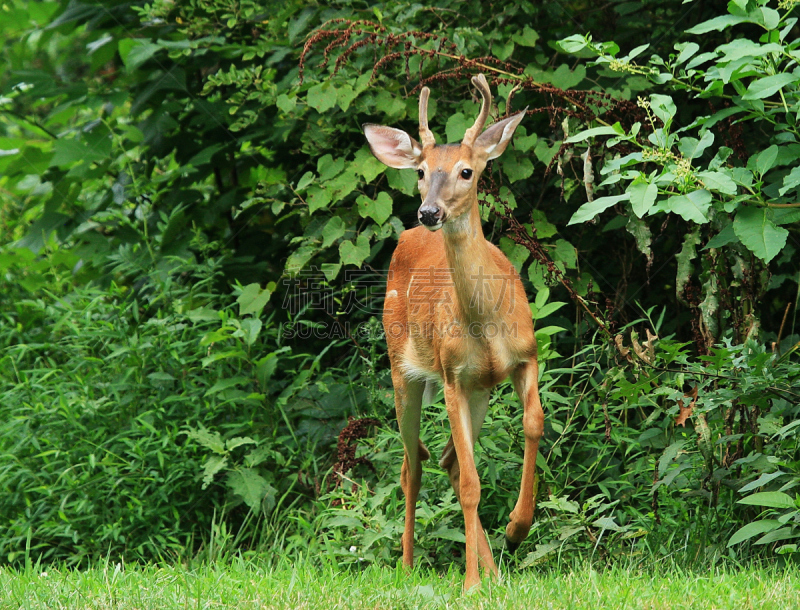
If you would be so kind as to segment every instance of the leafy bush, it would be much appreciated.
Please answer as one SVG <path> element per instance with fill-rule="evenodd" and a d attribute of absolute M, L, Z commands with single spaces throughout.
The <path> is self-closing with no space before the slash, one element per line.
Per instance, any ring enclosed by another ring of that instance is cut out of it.
<path fill-rule="evenodd" d="M 291 376 L 291 350 L 277 346 L 278 328 L 256 317 L 264 306 L 252 297 L 262 291 L 244 288 L 235 304 L 213 290 L 220 273 L 219 265 L 169 259 L 170 269 L 140 269 L 138 288 L 113 285 L 104 290 L 92 285 L 58 294 L 46 291 L 38 298 L 19 298 L 0 327 L 0 341 L 5 347 L 0 368 L 0 470 L 1 555 L 12 563 L 30 557 L 81 564 L 104 555 L 134 559 L 176 558 L 203 549 L 219 521 L 228 521 L 230 526 L 247 524 L 250 508 L 257 520 L 273 513 L 279 500 L 289 503 L 308 493 L 298 487 L 298 445 L 312 449 L 320 437 L 304 438 L 303 432 L 289 434 L 286 427 L 298 414 L 281 419 L 279 409 L 264 408 L 292 384 L 274 371 L 283 365 Z M 225 447 L 224 457 L 209 465 L 204 453 L 210 441 Z M 225 459 L 238 459 L 245 447 L 255 450 L 245 454 L 246 467 L 235 463 L 226 468 Z M 226 479 L 213 481 L 213 476 L 225 468 Z M 287 446 L 286 455 L 276 448 Z"/>
<path fill-rule="evenodd" d="M 744 30 L 748 25 L 762 33 L 756 42 L 753 37 L 738 37 L 712 48 L 694 41 L 677 43 L 667 59 L 654 54 L 644 67 L 633 62 L 650 45 L 641 45 L 622 58 L 615 42 L 597 43 L 588 36 L 575 35 L 559 42 L 559 47 L 569 53 L 597 56 L 592 64 L 619 73 L 641 74 L 664 91 L 710 100 L 711 114 L 681 114 L 672 96 L 659 93 L 637 98 L 644 115 L 624 129 L 618 122 L 576 133 L 564 142 L 582 147 L 596 138 L 608 137 L 600 174 L 606 178 L 594 188 L 615 192 L 583 204 L 570 219 L 570 224 L 587 222 L 614 205 L 628 218 L 628 230 L 642 236 L 642 251 L 648 252 L 652 234 L 648 221 L 665 213 L 677 215 L 688 224 L 678 261 L 676 297 L 699 311 L 695 329 L 707 348 L 727 328 L 734 328 L 742 341 L 758 332 L 760 321 L 755 309 L 757 300 L 774 284 L 769 273 L 794 275 L 791 260 L 796 248 L 787 239 L 800 217 L 800 204 L 795 202 L 800 179 L 798 136 L 794 118 L 800 101 L 800 78 L 792 72 L 800 39 L 791 37 L 797 18 L 789 16 L 794 3 L 780 6 L 784 12 L 766 6 L 768 1 L 728 3 L 728 14 L 715 17 L 686 31 L 695 38 L 713 31 Z M 692 260 L 699 257 L 701 290 L 692 290 Z M 745 143 L 740 135 L 753 122 L 752 138 Z M 705 244 L 699 254 L 696 246 Z"/>

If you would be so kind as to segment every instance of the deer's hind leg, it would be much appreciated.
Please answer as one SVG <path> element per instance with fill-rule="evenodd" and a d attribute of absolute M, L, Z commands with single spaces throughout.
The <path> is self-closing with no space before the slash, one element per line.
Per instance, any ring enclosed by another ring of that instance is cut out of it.
<path fill-rule="evenodd" d="M 523 404 L 523 428 L 525 443 L 522 478 L 519 497 L 506 528 L 506 539 L 508 548 L 513 552 L 527 535 L 531 526 L 535 504 L 535 495 L 537 484 L 535 469 L 539 443 L 543 434 L 544 416 L 538 389 L 538 364 L 534 358 L 517 368 L 511 376 L 515 389 Z"/>

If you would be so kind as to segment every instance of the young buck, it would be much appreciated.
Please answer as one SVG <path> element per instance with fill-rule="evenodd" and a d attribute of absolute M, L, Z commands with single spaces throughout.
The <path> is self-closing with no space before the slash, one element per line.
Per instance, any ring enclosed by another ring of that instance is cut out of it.
<path fill-rule="evenodd" d="M 465 590 L 480 584 L 479 565 L 494 577 L 498 572 L 477 512 L 481 489 L 472 452 L 487 410 L 491 388 L 510 375 L 524 408 L 523 425 L 525 444 L 520 494 L 506 530 L 507 544 L 512 550 L 525 538 L 531 526 L 535 500 L 535 463 L 544 420 L 538 389 L 537 349 L 530 309 L 518 273 L 499 249 L 484 239 L 477 196 L 477 182 L 488 161 L 502 155 L 526 111 L 521 112 L 483 129 L 490 111 L 492 96 L 484 75 L 471 79 L 483 98 L 480 114 L 459 145 L 437 145 L 427 122 L 428 87 L 422 89 L 419 104 L 420 143 L 400 129 L 370 124 L 363 126 L 373 154 L 390 168 L 417 170 L 422 203 L 417 215 L 422 225 L 403 232 L 391 262 L 383 317 L 395 394 L 396 413 L 405 453 L 400 480 L 405 497 L 405 527 L 402 539 L 404 565 L 413 566 L 415 510 L 422 474 L 421 462 L 430 456 L 419 436 L 423 395 L 427 403 L 437 383 L 442 383 L 452 435 L 439 462 L 449 476 L 464 515 L 466 544 Z"/>

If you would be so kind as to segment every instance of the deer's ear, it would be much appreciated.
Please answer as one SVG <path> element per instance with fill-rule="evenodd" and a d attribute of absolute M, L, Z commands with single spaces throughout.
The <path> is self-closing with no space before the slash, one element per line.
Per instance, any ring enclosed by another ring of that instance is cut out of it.
<path fill-rule="evenodd" d="M 499 157 L 506 149 L 517 127 L 526 113 L 527 109 L 506 119 L 496 122 L 483 132 L 476 140 L 472 148 L 480 154 L 485 155 L 487 161 Z"/>
<path fill-rule="evenodd" d="M 417 168 L 421 160 L 422 147 L 417 141 L 402 130 L 384 126 L 371 124 L 365 124 L 363 128 L 372 152 L 376 158 L 389 167 L 397 169 Z"/>

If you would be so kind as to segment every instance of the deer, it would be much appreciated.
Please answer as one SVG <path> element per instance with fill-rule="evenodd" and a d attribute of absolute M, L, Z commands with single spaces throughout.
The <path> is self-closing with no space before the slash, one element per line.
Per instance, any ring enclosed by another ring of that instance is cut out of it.
<path fill-rule="evenodd" d="M 480 113 L 459 144 L 438 145 L 426 119 L 430 89 L 422 87 L 419 100 L 419 142 L 401 129 L 368 123 L 362 127 L 374 157 L 390 168 L 416 170 L 422 202 L 417 214 L 420 225 L 402 232 L 390 263 L 383 312 L 383 322 L 394 390 L 396 415 L 404 450 L 400 484 L 405 500 L 405 525 L 401 540 L 403 566 L 413 568 L 416 501 L 421 487 L 422 464 L 431 454 L 420 438 L 422 405 L 429 405 L 442 384 L 451 434 L 438 463 L 447 473 L 463 512 L 466 544 L 465 592 L 481 584 L 481 572 L 495 579 L 499 573 L 477 511 L 482 492 L 474 457 L 474 447 L 487 414 L 491 389 L 509 376 L 523 406 L 524 455 L 519 496 L 505 531 L 507 549 L 513 552 L 528 534 L 532 523 L 537 483 L 535 467 L 540 439 L 543 435 L 544 415 L 539 395 L 537 349 L 531 312 L 520 277 L 506 256 L 484 237 L 478 201 L 478 181 L 488 162 L 504 153 L 527 109 L 484 128 L 491 109 L 492 94 L 483 73 L 471 79 L 482 98 Z"/>

